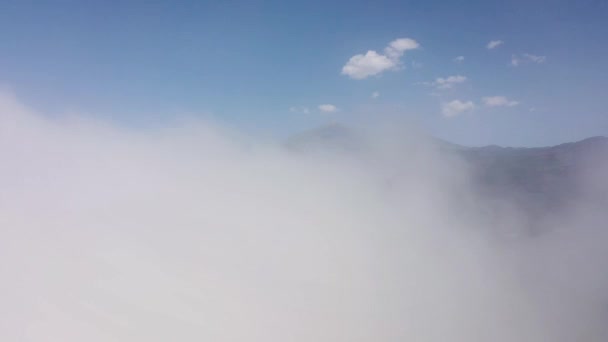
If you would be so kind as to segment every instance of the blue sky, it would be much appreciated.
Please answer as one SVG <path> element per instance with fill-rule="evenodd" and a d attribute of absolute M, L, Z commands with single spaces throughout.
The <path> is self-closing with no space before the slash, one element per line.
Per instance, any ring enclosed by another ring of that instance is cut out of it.
<path fill-rule="evenodd" d="M 516 1 L 305 1 L 4 1 L 0 2 L 0 84 L 12 90 L 25 103 L 50 115 L 67 112 L 82 112 L 131 125 L 150 125 L 184 114 L 206 116 L 246 129 L 282 137 L 328 122 L 369 122 L 387 120 L 413 123 L 442 138 L 462 144 L 545 145 L 608 134 L 607 90 L 608 86 L 608 2 L 596 0 Z M 348 73 L 342 70 L 354 56 L 369 54 L 352 62 Z M 491 41 L 502 41 L 492 49 L 487 48 Z M 394 42 L 398 50 L 385 50 Z"/>

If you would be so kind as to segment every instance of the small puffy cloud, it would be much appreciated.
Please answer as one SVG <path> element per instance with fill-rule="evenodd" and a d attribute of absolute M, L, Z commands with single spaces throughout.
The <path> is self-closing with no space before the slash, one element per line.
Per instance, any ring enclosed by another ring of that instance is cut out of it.
<path fill-rule="evenodd" d="M 511 66 L 518 66 L 522 64 L 527 64 L 531 63 L 536 64 L 541 64 L 546 62 L 546 56 L 540 56 L 527 53 L 524 53 L 520 55 L 512 55 L 511 60 Z"/>
<path fill-rule="evenodd" d="M 334 105 L 330 104 L 323 104 L 318 106 L 318 109 L 323 112 L 329 113 L 334 112 L 335 112 L 339 109 Z"/>
<path fill-rule="evenodd" d="M 379 54 L 371 49 L 364 55 L 356 55 L 350 58 L 346 65 L 342 68 L 342 73 L 354 79 L 363 79 L 380 73 L 386 70 L 392 69 L 396 67 L 396 62 L 383 55 Z"/>
<path fill-rule="evenodd" d="M 385 52 L 388 57 L 392 59 L 397 59 L 401 57 L 405 52 L 405 51 L 412 50 L 419 48 L 419 43 L 412 39 L 408 38 L 401 38 L 393 41 L 385 48 Z"/>
<path fill-rule="evenodd" d="M 377 99 L 380 95 L 381 94 L 377 91 L 374 91 L 371 96 L 373 99 Z"/>
<path fill-rule="evenodd" d="M 503 44 L 505 43 L 501 40 L 493 40 L 489 42 L 486 47 L 488 48 L 486 49 L 494 49 Z"/>
<path fill-rule="evenodd" d="M 454 58 L 454 61 L 457 63 L 462 63 L 464 61 L 465 57 L 463 56 L 458 56 Z"/>
<path fill-rule="evenodd" d="M 384 50 L 384 55 L 370 49 L 366 54 L 358 54 L 351 57 L 342 69 L 342 74 L 350 77 L 354 79 L 364 79 L 370 76 L 376 75 L 388 70 L 397 70 L 401 63 L 400 59 L 406 51 L 419 48 L 419 44 L 415 40 L 408 38 L 402 38 L 392 41 Z"/>
<path fill-rule="evenodd" d="M 469 112 L 475 109 L 475 104 L 471 101 L 467 101 L 453 100 L 453 101 L 442 104 L 442 113 L 444 117 L 448 118 L 455 117 L 465 112 Z"/>
<path fill-rule="evenodd" d="M 453 75 L 455 76 L 451 76 L 444 78 L 438 78 L 434 81 L 430 82 L 424 82 L 423 84 L 428 86 L 432 86 L 438 89 L 449 89 L 453 87 L 454 85 L 462 83 L 466 81 L 468 79 L 464 76 L 458 75 Z"/>
<path fill-rule="evenodd" d="M 491 96 L 489 97 L 484 97 L 483 96 L 482 101 L 486 106 L 491 107 L 511 107 L 515 106 L 519 104 L 519 102 L 517 101 L 510 100 L 504 96 Z"/>

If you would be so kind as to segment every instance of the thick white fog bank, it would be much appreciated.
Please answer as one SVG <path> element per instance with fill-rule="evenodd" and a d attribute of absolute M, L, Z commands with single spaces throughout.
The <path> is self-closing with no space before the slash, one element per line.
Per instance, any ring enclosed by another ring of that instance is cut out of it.
<path fill-rule="evenodd" d="M 466 168 L 460 161 L 440 156 L 420 140 L 407 159 L 397 158 L 399 138 L 370 134 L 372 142 L 378 136 L 378 157 L 361 159 L 343 155 L 293 153 L 281 145 L 241 137 L 231 131 L 206 122 L 188 122 L 161 129 L 135 130 L 77 117 L 50 120 L 24 106 L 7 94 L 0 95 L 0 341 L 362 341 L 606 341 L 608 320 L 608 273 L 606 269 L 606 214 L 583 203 L 564 216 L 545 219 L 552 229 L 541 236 L 503 233 L 523 231 L 517 211 L 501 210 L 501 227 L 490 227 L 481 213 L 488 204 L 475 192 Z M 599 175 L 595 184 L 605 185 Z"/>

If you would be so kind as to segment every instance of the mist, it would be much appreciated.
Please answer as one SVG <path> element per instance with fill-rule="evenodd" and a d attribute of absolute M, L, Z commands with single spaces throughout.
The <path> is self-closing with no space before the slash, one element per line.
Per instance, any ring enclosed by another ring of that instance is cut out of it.
<path fill-rule="evenodd" d="M 363 129 L 365 149 L 346 154 L 330 150 L 293 151 L 282 142 L 252 137 L 216 122 L 184 118 L 162 128 L 130 128 L 80 115 L 53 117 L 34 111 L 9 94 L 0 95 L 0 339 L 4 341 L 332 341 L 605 341 L 608 337 L 607 227 L 605 160 L 592 159 L 571 207 L 535 220 L 537 234 L 531 234 L 526 216 L 509 197 L 489 197 L 478 191 L 470 169 L 461 159 L 445 156 L 430 143 L 428 137 L 414 129 Z"/>

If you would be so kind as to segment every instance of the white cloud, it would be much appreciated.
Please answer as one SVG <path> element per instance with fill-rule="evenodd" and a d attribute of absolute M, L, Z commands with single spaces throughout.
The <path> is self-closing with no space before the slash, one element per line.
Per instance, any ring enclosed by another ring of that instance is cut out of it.
<path fill-rule="evenodd" d="M 466 101 L 466 102 L 458 100 L 454 100 L 447 103 L 442 104 L 442 113 L 444 117 L 449 118 L 457 116 L 464 112 L 469 112 L 475 109 L 475 104 L 471 101 Z"/>
<path fill-rule="evenodd" d="M 381 94 L 377 91 L 374 91 L 371 96 L 373 99 L 377 99 L 380 95 Z"/>
<path fill-rule="evenodd" d="M 408 38 L 401 38 L 393 41 L 385 48 L 385 52 L 388 57 L 392 59 L 397 59 L 401 57 L 405 51 L 412 50 L 419 48 L 419 43 L 412 39 Z"/>
<path fill-rule="evenodd" d="M 329 104 L 323 104 L 318 106 L 319 110 L 327 113 L 334 112 L 338 111 L 338 109 L 335 105 Z"/>
<path fill-rule="evenodd" d="M 518 101 L 510 100 L 504 96 L 491 96 L 489 97 L 484 97 L 483 96 L 482 101 L 486 106 L 491 107 L 512 107 L 518 105 L 519 103 Z"/>
<path fill-rule="evenodd" d="M 458 57 L 454 58 L 454 61 L 457 63 L 462 63 L 465 59 L 465 57 L 463 56 L 456 56 Z"/>
<path fill-rule="evenodd" d="M 546 56 L 540 56 L 527 53 L 524 53 L 520 55 L 512 55 L 510 64 L 513 66 L 518 66 L 522 64 L 534 63 L 535 64 L 541 64 L 546 62 Z"/>
<path fill-rule="evenodd" d="M 493 40 L 489 42 L 486 47 L 488 48 L 486 49 L 494 49 L 503 44 L 505 43 L 501 40 Z"/>
<path fill-rule="evenodd" d="M 380 73 L 386 70 L 392 69 L 396 67 L 396 61 L 389 59 L 386 55 L 381 55 L 371 49 L 364 55 L 356 55 L 350 58 L 346 65 L 342 68 L 342 73 L 354 79 L 363 79 Z"/>
<path fill-rule="evenodd" d="M 388 70 L 396 70 L 400 65 L 400 59 L 406 51 L 419 48 L 419 44 L 415 40 L 408 38 L 401 38 L 393 41 L 384 49 L 384 54 L 380 54 L 373 50 L 369 50 L 365 55 L 359 54 L 352 56 L 349 60 L 343 67 L 341 73 L 355 79 L 364 79 L 370 76 L 376 75 Z"/>
<path fill-rule="evenodd" d="M 458 75 L 453 75 L 455 76 L 451 76 L 444 78 L 438 78 L 434 81 L 430 82 L 425 82 L 423 83 L 424 85 L 436 87 L 438 89 L 449 89 L 453 87 L 454 85 L 462 83 L 466 81 L 468 79 L 464 76 Z"/>

